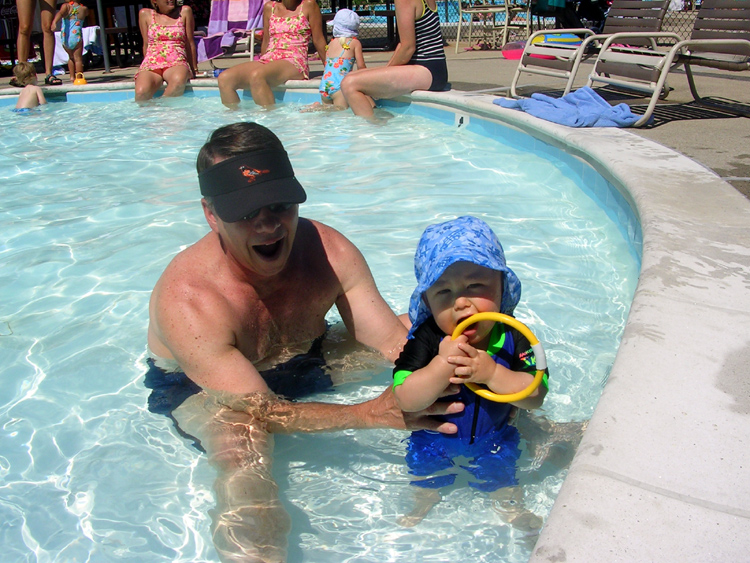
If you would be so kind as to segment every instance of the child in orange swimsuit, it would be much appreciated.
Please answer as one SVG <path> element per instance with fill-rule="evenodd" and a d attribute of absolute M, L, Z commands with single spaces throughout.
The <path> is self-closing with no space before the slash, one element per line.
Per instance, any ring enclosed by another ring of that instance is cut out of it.
<path fill-rule="evenodd" d="M 188 80 L 195 75 L 197 64 L 197 57 L 193 34 L 195 25 L 192 10 L 189 6 L 177 6 L 175 0 L 152 0 L 153 9 L 143 8 L 139 14 L 139 23 L 144 42 L 144 59 L 135 78 L 136 101 L 144 101 L 152 98 L 163 82 L 168 83 L 164 92 L 165 97 L 182 95 Z"/>

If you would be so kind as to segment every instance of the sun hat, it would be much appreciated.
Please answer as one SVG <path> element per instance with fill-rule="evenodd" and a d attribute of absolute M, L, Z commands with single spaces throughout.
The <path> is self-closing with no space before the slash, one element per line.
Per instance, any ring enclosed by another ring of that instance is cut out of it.
<path fill-rule="evenodd" d="M 357 37 L 360 23 L 360 19 L 357 13 L 349 9 L 341 9 L 335 13 L 333 21 L 333 37 Z"/>
<path fill-rule="evenodd" d="M 408 337 L 412 338 L 417 328 L 432 315 L 423 297 L 424 292 L 432 286 L 443 274 L 448 267 L 457 262 L 468 262 L 501 272 L 503 276 L 503 289 L 500 312 L 508 315 L 512 314 L 520 299 L 521 293 L 521 284 L 515 273 L 507 266 L 502 246 L 492 229 L 482 220 L 472 216 L 463 216 L 453 220 L 428 226 L 419 241 L 414 260 L 414 266 L 417 286 L 410 298 L 409 315 L 412 325 Z"/>
<path fill-rule="evenodd" d="M 201 194 L 210 198 L 219 217 L 225 222 L 235 222 L 257 210 L 270 205 L 285 203 L 302 204 L 306 199 L 306 193 L 296 178 L 287 154 L 283 149 L 274 148 L 250 152 L 229 158 L 205 169 L 198 175 Z"/>

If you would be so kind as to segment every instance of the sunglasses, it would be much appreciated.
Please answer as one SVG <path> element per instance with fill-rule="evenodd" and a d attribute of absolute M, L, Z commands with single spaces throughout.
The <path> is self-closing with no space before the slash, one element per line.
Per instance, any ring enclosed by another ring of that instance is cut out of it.
<path fill-rule="evenodd" d="M 258 216 L 262 209 L 268 209 L 271 213 L 276 214 L 280 214 L 292 208 L 296 204 L 292 203 L 278 203 L 276 204 L 272 204 L 255 210 L 243 217 L 242 217 L 241 221 L 246 221 L 251 220 Z"/>

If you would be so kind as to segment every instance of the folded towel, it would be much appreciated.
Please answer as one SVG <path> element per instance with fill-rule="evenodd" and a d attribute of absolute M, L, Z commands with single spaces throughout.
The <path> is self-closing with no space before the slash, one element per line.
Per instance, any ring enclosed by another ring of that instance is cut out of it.
<path fill-rule="evenodd" d="M 572 127 L 630 127 L 641 117 L 632 113 L 629 107 L 624 103 L 612 106 L 593 90 L 589 87 L 583 87 L 560 98 L 555 98 L 542 94 L 534 93 L 530 99 L 512 99 L 500 98 L 493 101 L 494 104 L 507 108 L 520 110 L 543 119 Z"/>
<path fill-rule="evenodd" d="M 239 30 L 233 30 L 207 37 L 194 37 L 196 45 L 197 59 L 199 63 L 221 56 L 232 53 L 237 43 L 247 33 Z"/>

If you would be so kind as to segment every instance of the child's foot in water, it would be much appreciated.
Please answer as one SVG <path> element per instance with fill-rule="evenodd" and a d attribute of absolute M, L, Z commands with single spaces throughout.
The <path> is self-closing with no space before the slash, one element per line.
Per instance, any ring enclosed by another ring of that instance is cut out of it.
<path fill-rule="evenodd" d="M 440 492 L 434 489 L 430 489 L 418 488 L 415 492 L 415 505 L 411 512 L 397 519 L 397 523 L 404 527 L 413 527 L 420 523 L 436 504 L 438 504 L 442 499 Z"/>

